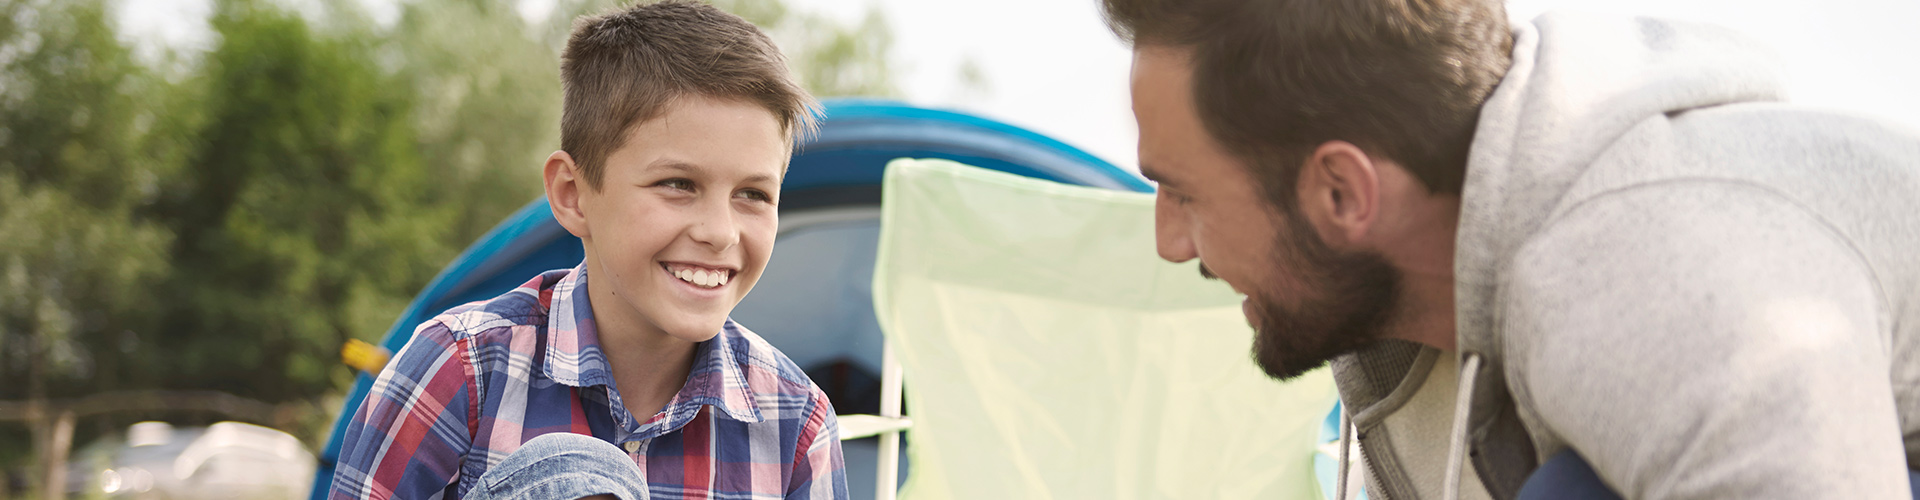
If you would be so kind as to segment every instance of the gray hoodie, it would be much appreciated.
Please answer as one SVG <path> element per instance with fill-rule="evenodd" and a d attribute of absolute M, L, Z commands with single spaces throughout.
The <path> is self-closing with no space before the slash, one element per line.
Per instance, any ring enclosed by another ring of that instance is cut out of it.
<path fill-rule="evenodd" d="M 1781 85 L 1766 53 L 1722 29 L 1667 21 L 1552 12 L 1516 30 L 1513 66 L 1482 110 L 1466 176 L 1455 266 L 1459 351 L 1451 354 L 1392 340 L 1336 360 L 1333 367 L 1369 466 L 1372 498 L 1437 498 L 1448 489 L 1413 477 L 1457 477 L 1412 472 L 1446 465 L 1479 481 L 1492 498 L 1512 498 L 1536 464 L 1567 448 L 1583 454 L 1607 484 L 1627 498 L 1908 498 L 1907 468 L 1920 466 L 1920 134 L 1872 119 L 1782 105 Z M 1458 355 L 1458 387 L 1451 415 L 1410 405 L 1438 356 Z M 1408 447 L 1446 446 L 1452 464 L 1410 463 Z M 1393 420 L 1461 423 L 1446 437 L 1386 424 Z"/>

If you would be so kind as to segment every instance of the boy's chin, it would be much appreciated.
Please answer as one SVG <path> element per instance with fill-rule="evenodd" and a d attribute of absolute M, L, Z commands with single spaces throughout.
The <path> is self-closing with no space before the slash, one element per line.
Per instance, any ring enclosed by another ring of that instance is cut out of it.
<path fill-rule="evenodd" d="M 665 328 L 665 333 L 674 338 L 694 343 L 704 342 L 718 335 L 725 323 L 725 317 L 719 319 L 711 320 L 687 321 Z"/>

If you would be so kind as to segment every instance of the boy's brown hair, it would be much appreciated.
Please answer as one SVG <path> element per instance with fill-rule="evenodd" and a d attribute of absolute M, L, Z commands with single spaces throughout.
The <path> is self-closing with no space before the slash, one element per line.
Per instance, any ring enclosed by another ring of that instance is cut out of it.
<path fill-rule="evenodd" d="M 792 79 L 780 51 L 766 35 L 748 21 L 708 5 L 689 0 L 668 0 L 657 3 L 632 6 L 577 20 L 563 52 L 561 69 L 564 98 L 561 129 L 561 149 L 570 154 L 590 186 L 599 189 L 607 157 L 621 146 L 631 127 L 660 115 L 673 100 L 690 95 L 747 101 L 762 106 L 773 114 L 789 137 L 814 131 L 817 102 Z"/>
<path fill-rule="evenodd" d="M 1413 173 L 1432 192 L 1458 194 L 1462 188 L 1468 153 L 1481 106 L 1508 70 L 1512 40 L 1501 0 L 1101 0 L 1108 26 L 1130 44 L 1191 50 L 1193 101 L 1206 130 L 1249 166 L 1279 210 L 1292 210 L 1298 170 L 1317 145 L 1334 140 L 1348 141 L 1373 154 L 1391 158 Z"/>

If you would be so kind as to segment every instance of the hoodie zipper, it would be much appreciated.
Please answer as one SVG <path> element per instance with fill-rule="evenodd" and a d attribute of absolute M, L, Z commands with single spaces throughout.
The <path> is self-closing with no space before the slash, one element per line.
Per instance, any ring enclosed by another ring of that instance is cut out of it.
<path fill-rule="evenodd" d="M 1358 432 L 1356 437 L 1360 443 L 1366 469 L 1369 474 L 1368 499 L 1373 500 L 1410 500 L 1419 498 L 1416 491 L 1411 486 L 1392 451 L 1384 428 L 1380 428 L 1382 424 L 1376 423 L 1373 430 Z M 1373 491 L 1376 483 L 1382 491 Z"/>

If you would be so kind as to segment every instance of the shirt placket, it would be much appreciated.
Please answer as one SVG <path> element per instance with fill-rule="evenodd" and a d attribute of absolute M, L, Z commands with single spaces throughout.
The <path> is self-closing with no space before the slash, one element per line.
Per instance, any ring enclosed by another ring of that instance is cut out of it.
<path fill-rule="evenodd" d="M 637 418 L 626 411 L 617 394 L 607 386 L 600 386 L 611 419 L 616 425 L 616 438 L 614 442 L 619 443 L 644 474 L 646 470 L 646 455 L 652 439 L 636 437 L 648 434 L 646 430 L 650 428 L 637 423 Z"/>
<path fill-rule="evenodd" d="M 646 470 L 646 458 L 648 449 L 651 443 L 651 439 L 638 440 L 628 441 L 623 444 L 623 447 L 631 458 L 644 474 Z"/>

